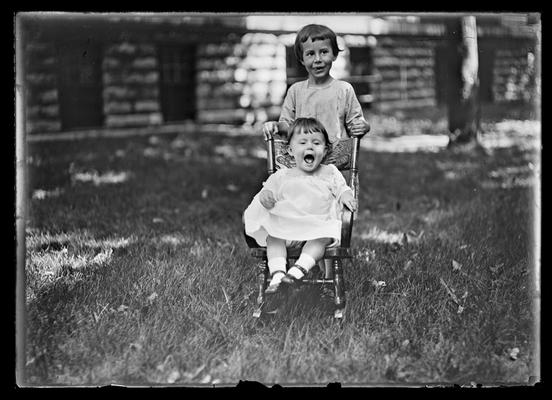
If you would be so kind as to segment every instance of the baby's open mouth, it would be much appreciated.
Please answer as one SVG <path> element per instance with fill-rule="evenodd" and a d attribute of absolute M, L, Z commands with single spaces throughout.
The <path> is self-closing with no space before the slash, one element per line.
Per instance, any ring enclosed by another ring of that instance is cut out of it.
<path fill-rule="evenodd" d="M 313 155 L 309 154 L 308 154 L 304 156 L 304 160 L 307 164 L 311 164 L 313 163 L 315 159 Z"/>

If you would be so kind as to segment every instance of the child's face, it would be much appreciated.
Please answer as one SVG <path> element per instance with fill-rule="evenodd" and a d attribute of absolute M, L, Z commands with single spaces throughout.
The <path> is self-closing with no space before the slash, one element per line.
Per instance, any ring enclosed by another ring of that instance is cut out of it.
<path fill-rule="evenodd" d="M 336 59 L 336 55 L 334 55 L 331 45 L 330 39 L 317 40 L 313 41 L 310 38 L 302 44 L 303 54 L 303 59 L 301 62 L 305 67 L 310 77 L 316 81 L 324 81 L 329 75 L 332 64 Z"/>
<path fill-rule="evenodd" d="M 302 130 L 294 133 L 289 144 L 288 149 L 289 154 L 293 156 L 295 160 L 297 168 L 305 172 L 310 173 L 314 172 L 318 167 L 324 158 L 327 152 L 327 145 L 324 136 L 321 132 L 305 132 Z"/>

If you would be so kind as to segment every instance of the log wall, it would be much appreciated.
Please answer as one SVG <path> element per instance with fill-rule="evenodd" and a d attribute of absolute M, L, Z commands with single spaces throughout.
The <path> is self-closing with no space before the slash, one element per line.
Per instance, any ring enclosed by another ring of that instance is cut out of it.
<path fill-rule="evenodd" d="M 61 130 L 61 125 L 58 100 L 59 96 L 57 72 L 58 62 L 55 52 L 54 43 L 38 42 L 28 43 L 25 49 L 25 55 L 26 55 L 24 68 L 25 72 L 25 96 L 27 103 L 25 108 L 26 128 L 29 133 L 42 132 L 53 132 Z"/>
<path fill-rule="evenodd" d="M 196 60 L 195 91 L 196 122 L 202 123 L 251 124 L 277 119 L 289 82 L 286 48 L 293 44 L 294 34 L 247 32 L 216 35 L 211 33 L 207 39 L 196 33 L 189 35 L 181 35 L 178 40 L 183 43 L 197 44 Z M 349 71 L 361 71 L 377 77 L 377 81 L 370 83 L 373 112 L 437 105 L 435 66 L 436 46 L 443 41 L 442 36 L 418 36 L 406 33 L 399 35 L 345 35 L 340 38 L 341 46 L 365 49 L 370 52 L 372 59 L 371 73 L 359 65 L 351 65 L 347 51 L 339 54 L 335 67 L 339 78 L 346 80 Z M 158 39 L 127 32 L 119 38 L 105 39 L 102 43 L 102 93 L 104 126 L 110 128 L 157 125 L 164 123 L 161 105 L 159 60 L 157 52 Z M 54 41 L 32 39 L 25 47 L 26 121 L 29 134 L 61 131 L 58 80 L 58 62 Z M 530 101 L 534 80 L 532 54 L 526 45 L 513 44 L 503 40 L 496 50 L 493 68 L 492 93 L 497 102 Z"/>
<path fill-rule="evenodd" d="M 159 124 L 163 122 L 160 106 L 159 95 L 159 73 L 157 63 L 156 49 L 153 43 L 122 41 L 122 42 L 106 45 L 102 66 L 103 74 L 103 109 L 106 127 L 121 127 L 151 125 Z"/>
<path fill-rule="evenodd" d="M 374 57 L 374 73 L 380 77 L 380 83 L 374 87 L 374 105 L 381 110 L 424 107 L 436 105 L 435 83 L 435 48 L 438 41 L 432 38 L 420 39 L 402 36 L 379 37 L 373 51 Z"/>

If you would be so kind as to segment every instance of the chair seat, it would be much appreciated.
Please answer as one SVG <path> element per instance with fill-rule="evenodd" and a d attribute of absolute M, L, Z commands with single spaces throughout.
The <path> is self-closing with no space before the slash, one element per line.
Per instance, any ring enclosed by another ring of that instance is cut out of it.
<path fill-rule="evenodd" d="M 324 258 L 352 258 L 352 256 L 349 248 L 341 247 L 332 247 L 326 249 L 325 253 Z M 260 258 L 266 258 L 266 247 L 256 247 L 250 249 L 250 253 L 253 257 Z M 297 258 L 300 256 L 302 249 L 300 248 L 291 248 L 287 250 L 287 256 L 290 258 Z"/>

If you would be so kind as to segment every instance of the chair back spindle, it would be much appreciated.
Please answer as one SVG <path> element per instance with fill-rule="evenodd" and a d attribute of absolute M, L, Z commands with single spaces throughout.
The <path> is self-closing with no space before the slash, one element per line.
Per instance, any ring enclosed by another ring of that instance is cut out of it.
<path fill-rule="evenodd" d="M 267 170 L 269 175 L 273 174 L 275 171 L 275 160 L 274 143 L 274 139 L 272 136 L 268 139 L 264 140 L 268 142 L 267 149 Z"/>

